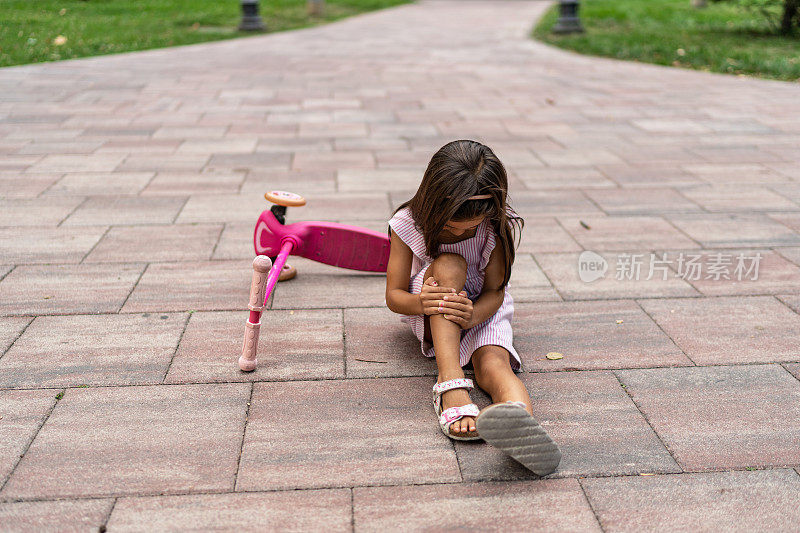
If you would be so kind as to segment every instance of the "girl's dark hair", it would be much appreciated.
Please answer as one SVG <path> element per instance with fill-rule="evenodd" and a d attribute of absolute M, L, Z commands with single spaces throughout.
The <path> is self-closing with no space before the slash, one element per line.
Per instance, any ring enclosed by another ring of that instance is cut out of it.
<path fill-rule="evenodd" d="M 415 225 L 424 237 L 427 255 L 434 258 L 440 256 L 438 236 L 449 220 L 459 221 L 472 219 L 484 216 L 489 220 L 496 236 L 496 246 L 502 246 L 505 258 L 505 273 L 501 288 L 505 288 L 509 281 L 515 256 L 514 242 L 515 232 L 520 234 L 525 221 L 507 204 L 508 178 L 504 166 L 490 148 L 478 142 L 470 140 L 456 140 L 445 145 L 433 155 L 422 178 L 421 184 L 413 198 L 401 204 L 393 213 L 409 206 Z M 471 195 L 491 194 L 491 198 L 468 200 Z"/>

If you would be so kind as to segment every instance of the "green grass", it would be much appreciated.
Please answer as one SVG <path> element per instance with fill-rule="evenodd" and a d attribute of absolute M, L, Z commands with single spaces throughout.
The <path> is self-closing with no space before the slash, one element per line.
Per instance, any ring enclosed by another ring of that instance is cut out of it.
<path fill-rule="evenodd" d="M 165 47 L 254 35 L 254 32 L 241 32 L 236 29 L 241 17 L 240 0 L 0 0 L 0 66 L 14 65 Z M 408 0 L 326 0 L 322 16 L 308 16 L 306 0 L 262 0 L 260 4 L 260 12 L 268 33 L 318 25 L 360 13 L 408 3 Z M 67 39 L 63 44 L 55 44 L 59 35 Z"/>
<path fill-rule="evenodd" d="M 766 19 L 731 3 L 709 3 L 705 9 L 692 8 L 689 0 L 581 0 L 579 14 L 586 32 L 582 34 L 553 35 L 550 31 L 558 17 L 558 2 L 551 7 L 534 30 L 532 35 L 541 41 L 586 54 L 717 72 L 793 81 L 800 79 L 800 36 L 797 31 L 791 36 L 781 36 L 774 33 Z"/>

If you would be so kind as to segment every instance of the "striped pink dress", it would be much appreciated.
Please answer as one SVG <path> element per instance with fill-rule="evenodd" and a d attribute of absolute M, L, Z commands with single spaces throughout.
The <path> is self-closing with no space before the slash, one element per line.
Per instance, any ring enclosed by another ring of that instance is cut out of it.
<path fill-rule="evenodd" d="M 520 370 L 521 364 L 520 357 L 512 345 L 513 335 L 511 324 L 514 310 L 513 300 L 509 292 L 510 282 L 506 288 L 503 303 L 494 315 L 485 321 L 467 330 L 462 330 L 460 349 L 460 365 L 463 367 L 469 363 L 472 355 L 477 348 L 486 345 L 498 345 L 507 349 L 511 355 L 510 363 L 513 370 Z M 461 254 L 467 260 L 467 272 L 465 290 L 468 296 L 474 303 L 480 294 L 483 284 L 485 269 L 496 241 L 496 236 L 487 218 L 478 226 L 473 237 L 451 244 L 441 244 L 439 251 Z M 410 209 L 406 207 L 397 212 L 389 221 L 390 228 L 412 249 L 413 255 L 409 292 L 413 294 L 419 294 L 423 285 L 425 269 L 434 261 L 426 253 L 423 235 L 415 228 Z M 414 333 L 420 341 L 422 354 L 431 358 L 435 357 L 434 346 L 424 339 L 424 315 L 402 315 L 401 321 L 409 323 Z"/>

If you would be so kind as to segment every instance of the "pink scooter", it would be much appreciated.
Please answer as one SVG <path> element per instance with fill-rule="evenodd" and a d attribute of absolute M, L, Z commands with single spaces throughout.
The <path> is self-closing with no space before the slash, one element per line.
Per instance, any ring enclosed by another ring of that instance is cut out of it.
<path fill-rule="evenodd" d="M 290 206 L 302 206 L 306 203 L 303 197 L 286 191 L 271 191 L 265 194 L 265 198 L 274 204 L 271 209 L 262 212 L 255 226 L 254 245 L 257 256 L 253 262 L 253 274 L 248 308 L 250 312 L 245 331 L 242 354 L 238 361 L 241 371 L 253 371 L 257 365 L 256 355 L 262 312 L 277 282 L 294 278 L 297 270 L 285 263 L 289 255 L 295 255 L 330 265 L 359 271 L 386 272 L 391 244 L 387 235 L 365 228 L 330 222 L 301 222 L 285 225 L 286 208 Z"/>

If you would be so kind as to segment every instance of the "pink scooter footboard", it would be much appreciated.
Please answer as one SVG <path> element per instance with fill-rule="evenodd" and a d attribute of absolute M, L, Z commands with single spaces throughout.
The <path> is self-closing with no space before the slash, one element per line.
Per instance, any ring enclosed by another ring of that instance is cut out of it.
<path fill-rule="evenodd" d="M 295 245 L 292 254 L 337 267 L 362 271 L 383 272 L 387 270 L 390 246 L 388 235 L 362 227 L 330 222 L 299 222 L 282 226 L 269 209 L 265 210 L 258 219 L 254 234 L 255 254 L 273 257 L 280 253 L 281 243 L 288 239 L 294 241 Z"/>

